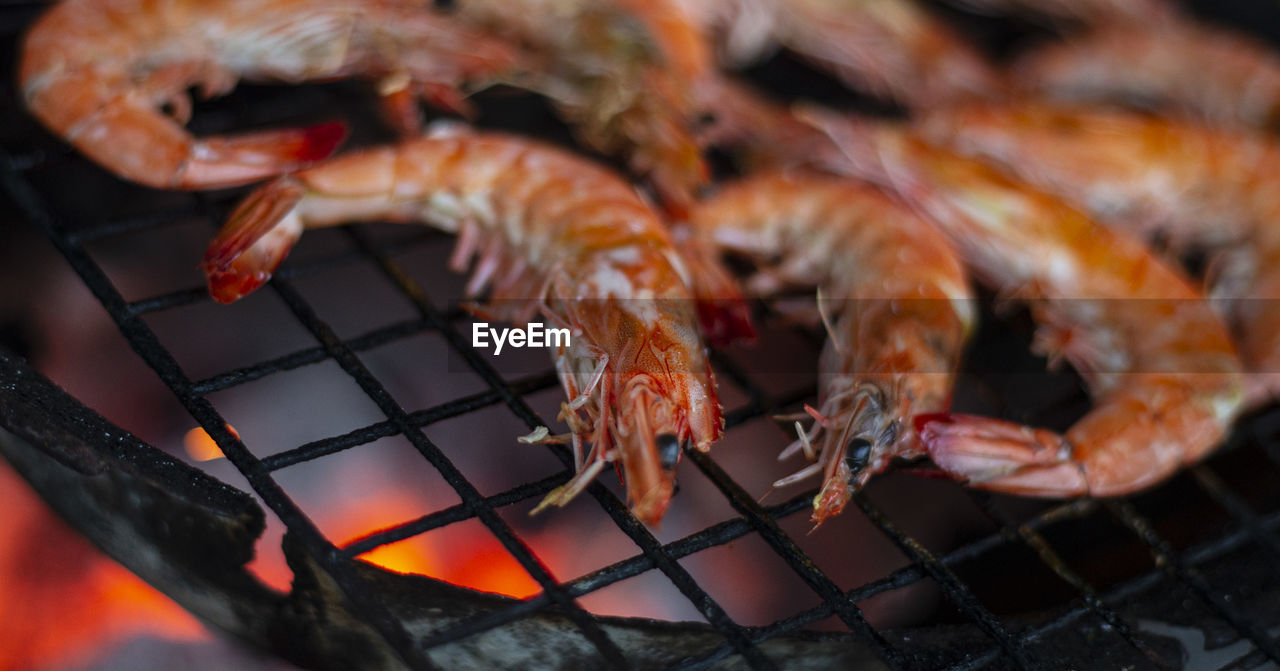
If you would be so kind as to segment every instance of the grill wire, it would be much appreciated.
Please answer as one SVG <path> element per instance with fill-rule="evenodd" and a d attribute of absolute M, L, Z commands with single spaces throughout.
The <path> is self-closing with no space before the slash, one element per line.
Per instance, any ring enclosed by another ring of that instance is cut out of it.
<path fill-rule="evenodd" d="M 558 387 L 553 371 L 505 376 L 472 348 L 458 328 L 463 316 L 455 309 L 439 306 L 393 257 L 440 236 L 422 231 L 382 241 L 360 225 L 343 228 L 348 251 L 285 266 L 269 286 L 316 344 L 258 363 L 194 380 L 143 318 L 210 300 L 199 286 L 128 300 L 86 248 L 90 243 L 160 230 L 176 220 L 194 216 L 208 221 L 210 233 L 243 191 L 193 194 L 172 210 L 120 216 L 107 212 L 94 222 L 71 221 L 54 205 L 60 197 L 46 177 L 85 162 L 22 114 L 11 76 L 4 85 L 4 146 L 0 151 L 0 185 L 22 218 L 43 231 L 116 323 L 134 351 L 152 368 L 189 414 L 203 427 L 307 553 L 332 576 L 355 610 L 414 668 L 433 668 L 428 651 L 552 607 L 568 616 L 607 664 L 621 669 L 632 663 L 576 599 L 651 570 L 661 573 L 722 637 L 723 643 L 677 668 L 701 670 L 737 654 L 752 669 L 778 668 L 758 644 L 835 616 L 858 639 L 868 644 L 891 669 L 924 668 L 918 650 L 868 624 L 858 603 L 930 579 L 964 620 L 982 632 L 983 643 L 945 660 L 946 669 L 1055 668 L 1066 661 L 1044 659 L 1035 646 L 1092 616 L 1150 667 L 1169 668 L 1169 664 L 1119 611 L 1119 605 L 1158 586 L 1174 584 L 1253 648 L 1236 661 L 1244 669 L 1267 660 L 1280 664 L 1280 645 L 1254 613 L 1244 610 L 1206 576 L 1203 566 L 1241 548 L 1250 548 L 1280 567 L 1280 511 L 1236 490 L 1214 467 L 1219 457 L 1177 476 L 1181 488 L 1189 481 L 1230 517 L 1230 524 L 1212 539 L 1183 549 L 1167 539 L 1139 500 L 1079 500 L 1054 504 L 1025 519 L 1005 511 L 999 496 L 963 490 L 997 530 L 941 554 L 930 551 L 866 496 L 858 493 L 846 515 L 863 514 L 912 564 L 854 589 L 842 589 L 778 522 L 807 513 L 815 489 L 801 493 L 777 505 L 762 505 L 717 463 L 714 456 L 689 451 L 685 456 L 723 494 L 736 516 L 666 544 L 630 515 L 624 503 L 607 487 L 597 482 L 585 491 L 641 552 L 574 579 L 561 583 L 498 511 L 504 507 L 538 499 L 570 477 L 573 458 L 564 448 L 548 447 L 563 466 L 562 472 L 485 496 L 422 430 L 429 425 L 500 405 L 529 428 L 550 424 L 525 401 L 529 394 Z M 538 595 L 433 634 L 417 644 L 354 570 L 353 558 L 375 548 L 473 518 L 481 523 L 542 588 Z M 276 481 L 275 472 L 390 436 L 404 436 L 462 501 L 340 548 L 322 533 Z M 337 364 L 386 417 L 381 421 L 259 459 L 234 435 L 208 395 L 327 360 Z M 682 566 L 680 559 L 754 534 L 821 600 L 818 605 L 763 626 L 743 626 Z M 454 354 L 487 388 L 422 410 L 406 410 L 360 359 L 358 353 L 423 333 L 439 334 Z M 354 260 L 370 263 L 413 308 L 415 317 L 342 338 L 295 286 L 298 279 Z M 1028 624 L 995 614 L 956 570 L 1011 546 L 1023 547 L 1072 589 L 1073 599 L 1049 617 Z M 1110 518 L 1149 551 L 1156 566 L 1105 590 L 1073 569 L 1045 534 L 1057 526 Z M 716 352 L 713 358 L 721 385 L 737 387 L 748 401 L 726 411 L 729 444 L 734 428 L 812 397 L 811 386 L 780 393 L 766 388 L 733 358 Z M 270 95 L 226 116 L 206 115 L 204 133 L 241 122 L 276 123 L 315 108 L 312 92 L 296 100 Z M 1260 415 L 1234 437 L 1226 453 L 1280 463 L 1280 442 L 1266 440 L 1269 415 Z M 21 2 L 0 6 L 0 26 L 12 60 L 18 33 L 43 7 Z M 1087 667 L 1087 650 L 1075 665 Z"/>

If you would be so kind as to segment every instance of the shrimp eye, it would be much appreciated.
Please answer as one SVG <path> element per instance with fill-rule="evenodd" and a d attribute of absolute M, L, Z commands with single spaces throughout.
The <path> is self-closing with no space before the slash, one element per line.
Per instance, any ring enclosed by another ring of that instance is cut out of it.
<path fill-rule="evenodd" d="M 656 436 L 656 441 L 660 465 L 666 470 L 670 470 L 674 469 L 679 459 L 680 453 L 680 447 L 678 438 L 675 434 L 664 433 Z"/>
<path fill-rule="evenodd" d="M 848 443 L 846 447 L 845 460 L 847 465 L 853 473 L 858 473 L 866 468 L 869 464 L 872 444 L 868 440 L 861 438 L 853 438 Z"/>
<path fill-rule="evenodd" d="M 455 0 L 432 0 L 432 4 L 437 10 L 444 11 L 450 11 L 456 8 L 456 4 Z"/>

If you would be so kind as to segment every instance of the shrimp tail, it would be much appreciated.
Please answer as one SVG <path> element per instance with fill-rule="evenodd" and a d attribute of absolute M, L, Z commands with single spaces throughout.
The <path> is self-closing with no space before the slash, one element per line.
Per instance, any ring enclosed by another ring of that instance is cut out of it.
<path fill-rule="evenodd" d="M 82 77 L 68 77 L 64 80 L 28 91 L 26 100 L 34 113 L 79 150 L 120 177 L 157 189 L 202 189 L 238 186 L 285 173 L 330 156 L 347 135 L 345 124 L 331 121 L 306 128 L 283 129 L 205 138 L 194 138 L 178 121 L 188 113 L 178 112 L 175 119 L 139 102 L 139 96 L 121 95 L 107 101 L 92 81 Z M 185 98 L 179 96 L 180 108 L 190 108 Z"/>
<path fill-rule="evenodd" d="M 341 122 L 327 122 L 304 128 L 264 131 L 197 141 L 187 162 L 180 171 L 175 186 L 183 188 L 207 188 L 213 186 L 233 186 L 292 171 L 329 157 L 347 136 L 347 126 Z"/>
<path fill-rule="evenodd" d="M 305 194 L 305 187 L 289 177 L 282 177 L 257 190 L 239 205 L 210 244 L 201 266 L 205 272 L 210 295 L 219 303 L 231 303 L 254 291 L 269 279 L 300 237 L 304 226 L 294 210 Z"/>

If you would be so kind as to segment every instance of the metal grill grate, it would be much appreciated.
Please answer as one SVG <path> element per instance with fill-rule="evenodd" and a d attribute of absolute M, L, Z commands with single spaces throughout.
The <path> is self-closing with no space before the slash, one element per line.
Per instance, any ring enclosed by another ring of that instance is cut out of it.
<path fill-rule="evenodd" d="M 287 266 L 269 285 L 315 344 L 265 361 L 194 380 L 143 318 L 210 300 L 199 286 L 128 300 L 87 247 L 94 242 L 161 232 L 179 218 L 207 219 L 211 233 L 239 192 L 184 197 L 180 206 L 139 216 L 106 212 L 88 222 L 63 215 L 56 204 L 70 191 L 49 187 L 86 169 L 83 161 L 20 115 L 11 80 L 5 80 L 5 120 L 13 120 L 0 153 L 0 184 L 22 218 L 42 230 L 115 322 L 134 351 L 151 367 L 189 414 L 203 427 L 315 562 L 331 575 L 357 611 L 410 666 L 431 669 L 430 650 L 551 608 L 566 614 L 607 665 L 623 668 L 644 662 L 627 656 L 594 615 L 577 604 L 579 598 L 652 570 L 664 576 L 721 636 L 721 643 L 678 665 L 683 669 L 705 669 L 736 655 L 752 669 L 773 669 L 787 661 L 768 657 L 759 644 L 834 617 L 891 668 L 1054 668 L 1063 663 L 1061 647 L 1045 648 L 1057 635 L 1093 617 L 1106 625 L 1100 630 L 1126 648 L 1125 662 L 1170 669 L 1170 657 L 1155 649 L 1122 605 L 1160 585 L 1173 584 L 1250 647 L 1236 662 L 1243 669 L 1267 661 L 1280 664 L 1280 644 L 1268 628 L 1277 622 L 1233 601 L 1230 589 L 1201 568 L 1243 548 L 1261 554 L 1271 566 L 1280 566 L 1280 510 L 1275 498 L 1237 492 L 1211 461 L 1179 477 L 1177 487 L 1194 486 L 1230 517 L 1230 525 L 1207 542 L 1181 549 L 1156 530 L 1162 526 L 1133 501 L 1073 501 L 1050 506 L 1029 517 L 1008 513 L 1001 497 L 965 490 L 996 530 L 943 553 L 931 552 L 866 495 L 858 494 L 846 515 L 862 514 L 911 561 L 910 565 L 850 590 L 841 588 L 779 521 L 806 514 L 814 491 L 803 492 L 778 505 L 762 505 L 716 462 L 717 451 L 685 455 L 733 508 L 734 517 L 665 544 L 629 514 L 623 502 L 604 484 L 594 483 L 586 492 L 640 551 L 636 554 L 571 580 L 560 581 L 498 511 L 506 506 L 538 499 L 570 476 L 573 461 L 567 450 L 548 446 L 565 470 L 486 497 L 423 431 L 427 425 L 501 406 L 529 428 L 549 424 L 528 402 L 528 395 L 558 386 L 553 372 L 505 376 L 466 342 L 457 326 L 463 315 L 435 301 L 395 258 L 398 253 L 439 237 L 419 232 L 383 241 L 359 226 L 345 228 L 345 251 Z M 540 586 L 541 593 L 415 641 L 354 569 L 353 558 L 372 549 L 466 520 L 478 520 Z M 337 548 L 277 482 L 276 472 L 391 436 L 403 436 L 441 476 L 461 502 Z M 335 362 L 385 417 L 381 421 L 259 458 L 235 435 L 208 396 L 264 378 L 323 362 Z M 682 558 L 750 536 L 758 537 L 820 600 L 818 605 L 759 627 L 740 624 L 681 563 Z M 357 354 L 423 333 L 437 334 L 486 388 L 422 410 L 404 408 Z M 415 316 L 342 338 L 296 286 L 297 279 L 354 261 L 371 264 L 394 291 L 412 306 Z M 1073 598 L 1049 615 L 1032 621 L 998 614 L 986 605 L 961 571 L 1013 546 L 1023 548 L 1068 586 Z M 963 638 L 960 651 L 933 650 L 898 631 L 882 631 L 868 624 L 859 603 L 926 580 L 936 584 L 962 623 L 980 634 Z M 1048 533 L 1076 521 L 1096 522 L 1108 516 L 1149 552 L 1158 568 L 1137 572 L 1106 588 L 1072 568 Z M 717 449 L 728 449 L 740 425 L 811 397 L 811 386 L 775 394 L 731 356 L 714 355 L 720 385 L 741 391 L 747 403 L 727 410 L 728 437 Z M 344 96 L 342 88 L 309 89 L 300 102 L 258 91 L 236 94 L 219 108 L 231 113 L 202 117 L 210 129 L 245 121 L 235 110 L 252 106 L 250 121 L 286 119 L 316 108 L 314 96 Z M 1232 458 L 1280 462 L 1280 442 L 1266 432 L 1269 416 L 1259 416 L 1233 439 Z M 11 54 L 16 34 L 40 5 L 13 4 L 0 9 L 0 26 Z M 1076 650 L 1079 665 L 1088 666 L 1088 650 Z"/>

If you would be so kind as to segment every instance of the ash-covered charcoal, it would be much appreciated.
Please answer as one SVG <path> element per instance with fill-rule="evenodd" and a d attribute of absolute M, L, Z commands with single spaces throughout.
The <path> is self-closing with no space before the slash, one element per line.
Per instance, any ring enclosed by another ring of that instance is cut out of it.
<path fill-rule="evenodd" d="M 358 571 L 363 579 L 405 626 L 416 643 L 432 642 L 428 657 L 442 668 L 564 669 L 597 668 L 606 662 L 571 620 L 553 608 L 505 618 L 502 611 L 519 605 L 521 600 L 469 590 L 423 576 L 397 574 L 360 561 Z M 295 574 L 295 589 L 289 597 L 287 624 L 298 627 L 291 639 L 308 667 L 361 670 L 396 668 L 392 652 L 379 644 L 375 632 L 351 613 L 337 587 L 288 536 L 283 545 Z M 602 617 L 598 620 L 605 633 L 620 647 L 629 663 L 636 669 L 663 669 L 698 660 L 723 644 L 723 637 L 708 625 L 632 618 Z M 848 635 L 801 632 L 794 636 L 772 638 L 760 644 L 760 649 L 782 669 L 794 670 L 842 668 L 874 670 L 888 668 L 867 644 Z M 439 643 L 433 637 L 463 623 L 494 620 L 506 622 L 460 639 Z M 740 657 L 730 655 L 712 663 L 710 668 L 723 670 L 749 668 Z"/>
<path fill-rule="evenodd" d="M 243 567 L 253 556 L 253 544 L 264 528 L 264 513 L 249 496 L 185 465 L 119 429 L 60 390 L 18 358 L 0 348 L 0 453 L 56 512 L 104 552 L 210 624 L 261 646 L 259 633 L 282 597 L 251 577 Z"/>

